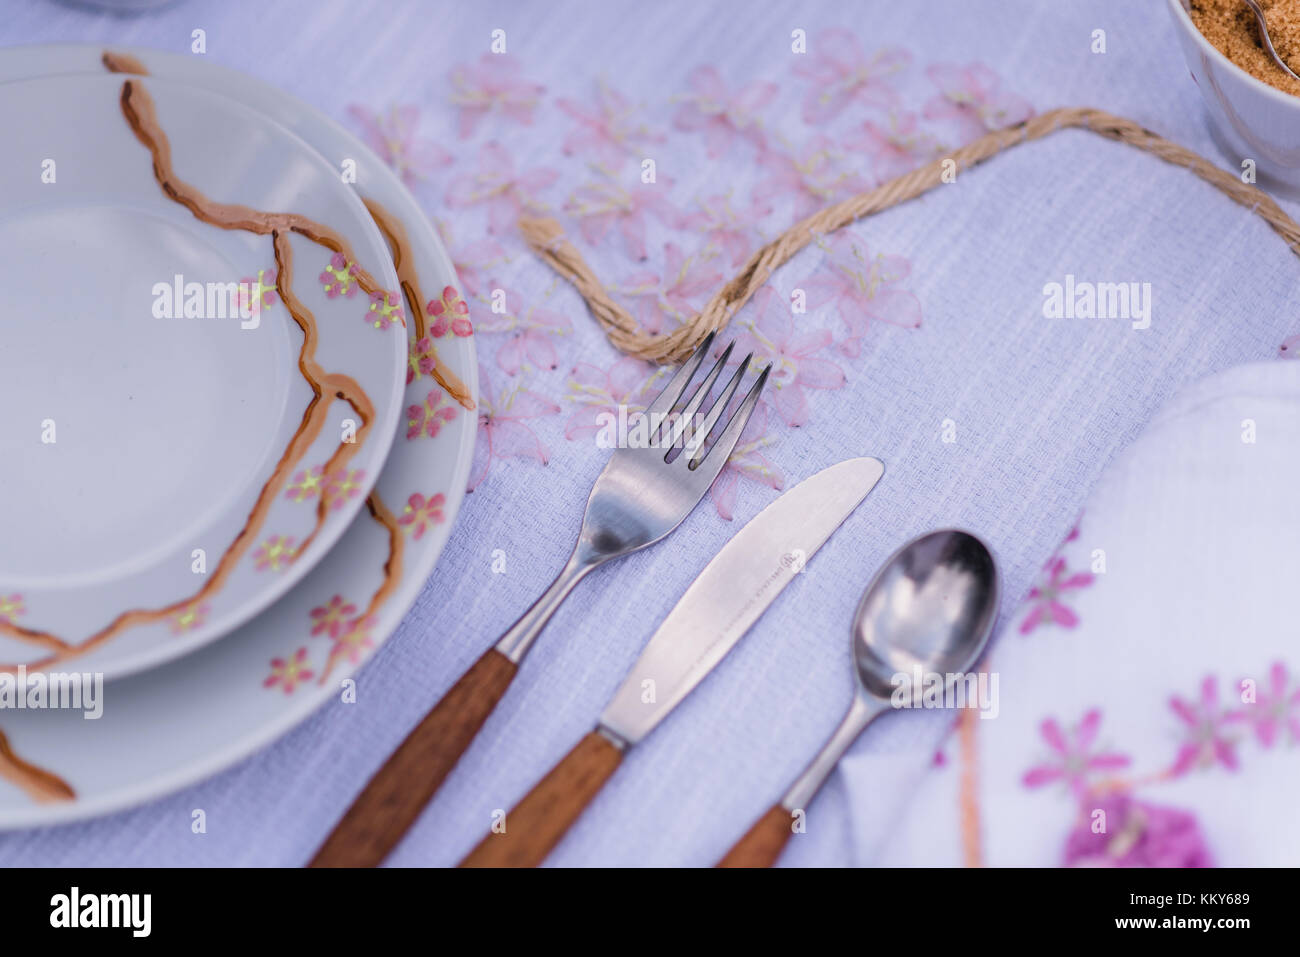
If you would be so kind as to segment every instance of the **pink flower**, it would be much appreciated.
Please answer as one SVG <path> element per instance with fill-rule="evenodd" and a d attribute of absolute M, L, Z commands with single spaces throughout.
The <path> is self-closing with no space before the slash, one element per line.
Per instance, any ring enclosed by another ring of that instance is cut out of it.
<path fill-rule="evenodd" d="M 246 277 L 241 280 L 239 287 L 239 307 L 253 315 L 259 315 L 264 308 L 269 308 L 277 301 L 276 280 L 278 272 L 275 268 L 258 270 L 257 278 Z"/>
<path fill-rule="evenodd" d="M 777 93 L 777 84 L 769 82 L 754 82 L 730 94 L 719 73 L 713 66 L 704 65 L 692 71 L 687 80 L 694 91 L 685 97 L 674 118 L 674 124 L 677 129 L 690 132 L 703 132 L 709 159 L 718 159 L 727 153 L 735 139 L 748 139 L 761 147 L 765 141 L 757 114 L 762 106 L 772 101 Z"/>
<path fill-rule="evenodd" d="M 362 106 L 354 104 L 348 107 L 348 114 L 361 127 L 363 141 L 394 169 L 408 186 L 414 186 L 438 170 L 452 165 L 453 155 L 430 139 L 418 137 L 416 133 L 420 122 L 420 112 L 418 106 L 406 104 L 391 106 L 385 116 Z"/>
<path fill-rule="evenodd" d="M 719 516 L 728 522 L 733 519 L 741 483 L 747 481 L 780 491 L 784 486 L 784 475 L 761 451 L 775 440 L 768 434 L 768 415 L 766 403 L 759 401 L 736 447 L 710 490 L 710 498 Z M 734 414 L 734 403 L 730 414 Z"/>
<path fill-rule="evenodd" d="M 909 328 L 918 328 L 921 322 L 921 305 L 913 293 L 895 287 L 910 274 L 910 263 L 898 255 L 870 254 L 865 244 L 848 230 L 841 230 L 820 242 L 826 255 L 818 272 L 804 282 L 811 307 L 820 307 L 829 303 L 836 309 L 847 329 L 847 335 L 838 348 L 846 355 L 854 358 L 861 353 L 861 342 L 873 320 Z"/>
<path fill-rule="evenodd" d="M 1219 706 L 1215 676 L 1208 676 L 1202 681 L 1199 702 L 1189 702 L 1175 695 L 1170 699 L 1170 707 L 1186 727 L 1184 742 L 1179 751 L 1170 772 L 1174 776 L 1180 776 L 1197 767 L 1207 768 L 1220 764 L 1230 770 L 1237 770 L 1236 739 L 1227 734 L 1227 725 L 1239 719 Z"/>
<path fill-rule="evenodd" d="M 257 571 L 269 570 L 277 572 L 287 567 L 296 558 L 297 550 L 294 537 L 272 536 L 258 546 L 254 554 L 254 566 Z"/>
<path fill-rule="evenodd" d="M 619 417 L 620 407 L 625 409 L 628 417 L 643 412 L 658 394 L 660 372 L 642 360 L 628 356 L 616 360 L 607 370 L 588 363 L 579 363 L 572 369 L 568 385 L 570 401 L 578 406 L 569 419 L 565 429 L 565 437 L 570 440 L 595 436 L 602 429 L 601 416 Z"/>
<path fill-rule="evenodd" d="M 816 355 L 833 342 L 829 329 L 810 329 L 796 334 L 790 304 L 768 284 L 755 295 L 755 307 L 758 319 L 750 324 L 750 331 L 738 335 L 733 355 L 738 362 L 747 352 L 753 352 L 757 367 L 772 363 L 772 372 L 769 378 L 769 401 L 789 426 L 802 426 L 808 419 L 807 389 L 837 389 L 845 385 L 844 373 L 837 365 Z"/>
<path fill-rule="evenodd" d="M 702 233 L 710 244 L 719 247 L 726 257 L 731 268 L 737 267 L 747 260 L 751 253 L 756 239 L 762 239 L 758 234 L 757 224 L 772 211 L 772 205 L 753 201 L 745 208 L 735 209 L 729 194 L 720 194 L 708 197 L 701 201 L 699 211 L 685 217 L 679 225 Z"/>
<path fill-rule="evenodd" d="M 454 178 L 446 191 L 446 202 L 450 207 L 459 209 L 481 204 L 488 208 L 488 232 L 499 234 L 513 231 L 521 211 L 539 212 L 546 208 L 535 199 L 536 193 L 552 185 L 558 177 L 558 172 L 548 168 L 535 168 L 516 173 L 514 159 L 499 143 L 489 142 L 481 148 L 474 172 Z"/>
<path fill-rule="evenodd" d="M 487 370 L 480 365 L 479 417 L 477 438 L 468 490 L 473 491 L 486 477 L 493 462 L 511 458 L 531 459 L 546 465 L 550 455 L 529 424 L 533 420 L 558 413 L 559 406 L 545 398 L 518 385 L 512 390 L 495 396 Z"/>
<path fill-rule="evenodd" d="M 473 327 L 469 319 L 469 306 L 453 286 L 448 285 L 443 288 L 439 299 L 431 300 L 427 303 L 426 314 L 434 320 L 429 327 L 429 333 L 435 338 L 443 338 L 449 331 L 460 337 L 467 337 L 473 334 Z"/>
<path fill-rule="evenodd" d="M 375 647 L 370 633 L 375 623 L 375 616 L 369 615 L 351 620 L 332 646 L 328 663 L 330 668 L 342 658 L 353 664 L 359 664 L 366 651 Z"/>
<path fill-rule="evenodd" d="M 325 605 L 316 607 L 310 611 L 310 617 L 312 621 L 311 635 L 327 634 L 330 638 L 337 638 L 345 622 L 356 614 L 356 607 L 353 603 L 346 601 L 341 595 L 335 594 Z"/>
<path fill-rule="evenodd" d="M 269 688 L 279 685 L 286 694 L 291 694 L 299 684 L 308 681 L 314 677 L 314 672 L 307 667 L 307 648 L 303 645 L 290 659 L 276 658 L 271 659 L 271 673 L 263 682 L 264 687 Z"/>
<path fill-rule="evenodd" d="M 640 155 L 653 146 L 663 142 L 664 137 L 651 131 L 645 124 L 636 121 L 637 107 L 602 80 L 598 80 L 594 100 L 590 107 L 568 98 L 556 99 L 556 106 L 579 124 L 564 140 L 563 149 L 566 155 L 579 154 L 593 159 L 598 163 L 616 166 L 629 155 Z"/>
<path fill-rule="evenodd" d="M 940 94 L 926 103 L 923 112 L 927 119 L 954 122 L 961 131 L 964 139 L 975 139 L 989 131 L 1022 122 L 1033 115 L 1035 109 L 1025 99 L 1001 89 L 1001 81 L 993 71 L 977 62 L 964 66 L 937 63 L 926 70 L 927 76 L 940 88 Z"/>
<path fill-rule="evenodd" d="M 1027 599 L 1035 603 L 1020 625 L 1020 634 L 1028 634 L 1041 624 L 1055 623 L 1071 629 L 1078 625 L 1078 615 L 1061 600 L 1061 593 L 1087 587 L 1095 581 L 1092 573 L 1084 572 L 1067 575 L 1067 565 L 1060 553 L 1064 546 L 1078 538 L 1079 529 L 1077 523 L 1067 535 L 1057 553 L 1043 566 L 1046 578 L 1043 583 L 1031 589 Z"/>
<path fill-rule="evenodd" d="M 412 530 L 414 539 L 418 540 L 429 527 L 443 523 L 445 519 L 444 515 L 445 495 L 441 492 L 426 499 L 422 494 L 415 493 L 410 496 L 398 523 Z"/>
<path fill-rule="evenodd" d="M 1253 725 L 1257 739 L 1264 748 L 1271 748 L 1282 731 L 1288 731 L 1292 742 L 1300 740 L 1300 686 L 1291 691 L 1287 668 L 1283 662 L 1279 661 L 1274 663 L 1269 672 L 1269 687 L 1266 693 L 1257 687 L 1255 701 L 1246 705 L 1236 713 L 1238 717 L 1248 721 Z"/>
<path fill-rule="evenodd" d="M 619 290 L 637 300 L 637 317 L 647 332 L 657 335 L 664 327 L 664 320 L 666 316 L 678 323 L 696 314 L 706 294 L 712 294 L 721 284 L 722 274 L 710 265 L 707 257 L 700 255 L 687 258 L 676 244 L 669 242 L 664 247 L 664 270 L 662 276 L 648 271 L 636 273 L 626 279 Z"/>
<path fill-rule="evenodd" d="M 533 112 L 545 87 L 520 78 L 518 61 L 508 54 L 487 53 L 482 55 L 476 64 L 461 64 L 452 69 L 450 76 L 453 89 L 451 103 L 459 109 L 459 135 L 462 140 L 472 135 L 481 120 L 495 110 L 512 120 L 527 125 L 531 125 Z"/>
<path fill-rule="evenodd" d="M 405 318 L 399 295 L 395 292 L 389 291 L 377 290 L 370 295 L 370 300 L 366 317 L 366 322 L 375 328 L 382 331 L 398 323 L 405 324 Z"/>
<path fill-rule="evenodd" d="M 0 622 L 14 624 L 25 612 L 25 608 L 22 594 L 14 593 L 6 596 L 0 595 Z"/>
<path fill-rule="evenodd" d="M 759 155 L 759 164 L 770 174 L 754 186 L 752 201 L 759 206 L 767 206 L 781 196 L 791 196 L 794 200 L 794 217 L 803 218 L 846 196 L 863 192 L 873 185 L 858 173 L 840 168 L 845 156 L 826 136 L 818 135 L 809 137 L 801 149 L 778 151 L 767 147 Z"/>
<path fill-rule="evenodd" d="M 671 228 L 679 228 L 683 223 L 683 216 L 667 198 L 666 194 L 672 183 L 665 178 L 654 184 L 640 184 L 630 189 L 625 188 L 604 170 L 597 168 L 603 177 L 600 181 L 589 182 L 576 190 L 565 203 L 564 209 L 577 220 L 585 241 L 592 246 L 602 245 L 611 228 L 617 228 L 629 256 L 637 260 L 646 260 L 646 229 L 648 216 Z"/>
<path fill-rule="evenodd" d="M 496 289 L 503 293 L 507 309 L 504 313 L 490 312 L 478 323 L 478 332 L 482 334 L 508 334 L 509 338 L 499 347 L 496 357 L 498 366 L 509 375 L 515 375 L 525 368 L 552 370 L 559 364 L 551 337 L 566 335 L 572 330 L 570 319 L 560 313 L 535 305 L 522 312 L 508 308 L 511 301 L 518 302 L 519 297 L 497 285 Z"/>
<path fill-rule="evenodd" d="M 329 263 L 319 277 L 327 297 L 332 299 L 341 295 L 346 298 L 354 296 L 357 289 L 357 268 L 355 264 L 347 262 L 341 253 L 333 253 Z"/>
<path fill-rule="evenodd" d="M 349 500 L 356 498 L 360 493 L 363 486 L 365 472 L 361 470 L 340 470 L 328 476 L 325 489 L 323 494 L 331 509 L 338 510 Z"/>
<path fill-rule="evenodd" d="M 1095 867 L 1190 868 L 1213 867 L 1214 863 L 1195 816 L 1189 812 L 1147 804 L 1123 794 L 1117 794 L 1098 800 L 1095 808 L 1090 807 L 1080 824 L 1069 834 L 1064 851 L 1064 865 L 1070 867 Z M 1093 814 L 1098 810 L 1105 813 L 1105 831 L 1094 833 L 1095 822 L 1102 819 Z"/>
<path fill-rule="evenodd" d="M 422 405 L 409 405 L 407 412 L 407 427 L 406 439 L 412 440 L 424 435 L 433 438 L 439 434 L 443 424 L 453 421 L 458 413 L 458 405 L 445 401 L 445 396 L 440 388 L 435 388 L 428 393 Z"/>
<path fill-rule="evenodd" d="M 1072 793 L 1082 796 L 1087 790 L 1087 779 L 1092 772 L 1124 768 L 1131 763 L 1129 757 L 1119 753 L 1094 751 L 1093 747 L 1101 720 L 1101 712 L 1094 709 L 1087 712 L 1078 726 L 1070 733 L 1064 732 L 1054 718 L 1047 718 L 1040 726 L 1040 733 L 1052 751 L 1052 760 L 1027 771 L 1022 780 L 1025 787 L 1036 788 L 1058 780 L 1063 781 Z"/>
<path fill-rule="evenodd" d="M 204 623 L 210 611 L 210 605 L 205 602 L 202 603 L 191 603 L 170 615 L 170 629 L 173 635 L 179 635 L 198 627 Z"/>
<path fill-rule="evenodd" d="M 875 177 L 882 182 L 891 180 L 939 156 L 943 147 L 930 135 L 920 130 L 916 113 L 891 113 L 887 121 L 878 123 L 868 120 L 853 134 L 845 139 L 844 147 L 852 153 L 865 155 L 870 159 Z"/>
<path fill-rule="evenodd" d="M 796 74 L 813 81 L 803 103 L 802 116 L 807 124 L 821 124 L 835 118 L 850 105 L 888 109 L 895 108 L 899 95 L 887 81 L 888 77 L 906 68 L 911 62 L 910 54 L 898 48 L 885 48 L 869 56 L 865 54 L 859 41 L 851 31 L 839 27 L 822 31 L 817 37 L 808 54 L 797 58 Z"/>

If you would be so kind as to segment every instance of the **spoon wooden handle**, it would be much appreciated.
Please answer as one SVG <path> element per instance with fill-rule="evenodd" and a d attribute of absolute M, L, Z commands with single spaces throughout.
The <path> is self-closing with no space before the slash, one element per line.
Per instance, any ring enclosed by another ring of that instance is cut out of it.
<path fill-rule="evenodd" d="M 769 867 L 775 864 L 791 834 L 792 815 L 790 811 L 778 804 L 765 813 L 716 865 L 720 868 L 758 868 Z"/>
<path fill-rule="evenodd" d="M 562 838 L 621 762 L 623 751 L 598 731 L 591 731 L 523 799 L 506 817 L 504 832 L 489 833 L 461 863 L 459 867 L 534 867 L 539 865 Z"/>
<path fill-rule="evenodd" d="M 415 728 L 368 783 L 311 861 L 310 867 L 376 867 L 406 833 L 470 744 L 505 692 L 517 671 L 517 665 L 495 649 L 489 649 L 452 687 Z"/>

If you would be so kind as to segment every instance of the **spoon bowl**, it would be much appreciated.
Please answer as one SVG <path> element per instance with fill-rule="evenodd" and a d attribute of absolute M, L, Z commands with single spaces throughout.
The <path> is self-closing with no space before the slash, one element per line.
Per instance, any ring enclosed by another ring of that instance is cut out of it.
<path fill-rule="evenodd" d="M 946 675 L 964 673 L 976 664 L 987 642 L 995 620 L 999 599 L 999 581 L 992 553 L 979 538 L 962 530 L 941 530 L 922 535 L 895 552 L 868 585 L 857 608 L 852 628 L 852 645 L 856 676 L 863 690 L 876 698 L 889 698 L 897 684 L 895 676 L 918 670 Z"/>

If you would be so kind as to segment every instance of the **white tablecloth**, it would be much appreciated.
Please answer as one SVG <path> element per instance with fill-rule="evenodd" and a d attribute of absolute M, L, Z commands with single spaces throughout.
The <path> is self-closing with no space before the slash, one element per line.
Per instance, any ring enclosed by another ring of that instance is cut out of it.
<path fill-rule="evenodd" d="M 510 165 L 529 198 L 558 217 L 603 279 L 631 290 L 659 282 L 672 306 L 698 306 L 733 270 L 729 232 L 714 232 L 715 257 L 699 261 L 710 235 L 696 213 L 724 195 L 741 216 L 770 200 L 762 231 L 775 234 L 824 189 L 837 196 L 912 162 L 878 145 L 887 112 L 949 146 L 973 136 L 981 116 L 951 106 L 972 95 L 988 116 L 1087 104 L 1128 116 L 1220 163 L 1162 3 L 932 0 L 922 3 L 557 4 L 195 1 L 128 20 L 41 1 L 13 6 L 0 21 L 0 45 L 81 41 L 189 50 L 193 29 L 206 30 L 207 58 L 267 79 L 362 131 L 357 113 L 417 105 L 421 202 L 447 225 L 456 259 L 477 262 L 479 289 L 504 288 L 511 311 L 569 321 L 516 344 L 475 304 L 483 368 L 494 394 L 523 387 L 560 409 L 524 421 L 547 455 L 495 459 L 467 501 L 438 568 L 400 630 L 363 673 L 356 707 L 328 707 L 266 751 L 199 786 L 127 813 L 78 825 L 0 836 L 0 864 L 296 865 L 305 861 L 372 771 L 430 705 L 542 589 L 563 561 L 603 454 L 580 426 L 573 382 L 624 371 L 578 297 L 527 252 L 509 227 L 511 202 L 478 202 L 460 177 Z M 923 198 L 851 228 L 885 282 L 860 299 L 835 282 L 831 264 L 854 252 L 843 244 L 807 250 L 774 277 L 781 296 L 805 288 L 810 307 L 784 343 L 804 377 L 768 414 L 768 438 L 729 495 L 703 504 L 668 542 L 591 576 L 559 613 L 474 746 L 392 859 L 396 865 L 453 864 L 590 726 L 657 621 L 730 534 L 777 494 L 755 469 L 764 462 L 788 484 L 847 456 L 875 454 L 889 467 L 883 483 L 713 675 L 633 754 L 550 860 L 556 864 L 710 864 L 776 798 L 837 721 L 851 694 L 847 626 L 862 587 L 883 558 L 909 537 L 938 525 L 964 525 L 991 542 L 1002 565 L 1008 621 L 1108 464 L 1180 385 L 1240 363 L 1271 358 L 1300 324 L 1293 310 L 1300 264 L 1264 224 L 1186 172 L 1083 131 L 1067 131 L 1007 153 Z M 850 765 L 879 769 L 867 788 L 834 775 L 783 863 L 841 865 L 910 860 L 898 822 L 951 725 L 951 715 L 914 713 L 879 723 L 849 753 Z M 576 218 L 583 188 L 620 157 L 622 174 L 649 157 L 676 213 L 658 208 L 585 236 Z M 1126 319 L 1045 319 L 1042 288 L 1076 280 L 1151 283 L 1151 327 L 1137 331 Z M 453 71 L 474 89 L 494 29 L 502 29 L 519 74 L 505 85 L 514 108 L 480 114 L 454 105 Z M 716 85 L 708 65 L 736 100 L 730 126 L 701 117 L 689 98 Z M 824 101 L 815 93 L 870 62 L 894 72 Z M 475 246 L 495 224 L 503 258 Z M 843 152 L 825 175 L 814 155 L 826 146 Z M 810 53 L 791 53 L 792 30 L 806 30 Z M 192 809 L 207 811 L 207 834 L 190 833 Z M 831 345 L 796 339 L 813 328 L 830 330 Z M 761 116 L 762 154 L 745 110 Z M 1106 31 L 1106 53 L 1090 52 L 1096 29 Z M 496 550 L 505 553 L 505 574 L 492 573 Z M 646 321 L 671 324 L 650 302 Z M 606 108 L 614 125 L 584 122 Z"/>

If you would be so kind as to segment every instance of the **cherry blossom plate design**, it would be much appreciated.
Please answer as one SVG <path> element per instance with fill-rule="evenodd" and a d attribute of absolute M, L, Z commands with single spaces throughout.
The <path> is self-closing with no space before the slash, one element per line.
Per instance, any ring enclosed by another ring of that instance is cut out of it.
<path fill-rule="evenodd" d="M 477 364 L 468 313 L 452 263 L 432 227 L 398 177 L 360 141 L 320 113 L 262 82 L 189 56 L 65 45 L 0 50 L 0 97 L 38 75 L 116 97 L 127 80 L 157 88 L 158 114 L 165 121 L 170 104 L 161 87 L 188 88 L 196 103 L 205 90 L 247 108 L 243 129 L 253 122 L 310 145 L 294 162 L 304 175 L 326 172 L 337 186 L 342 169 L 353 170 L 352 204 L 369 213 L 368 236 L 356 235 L 357 258 L 402 297 L 336 296 L 308 288 L 332 261 L 313 257 L 313 244 L 295 233 L 288 241 L 298 255 L 293 287 L 311 304 L 321 331 L 320 355 L 335 327 L 365 334 L 371 342 L 399 343 L 397 391 L 402 421 L 382 469 L 378 450 L 362 466 L 360 452 L 350 465 L 376 480 L 346 502 L 360 509 L 332 549 L 309 571 L 295 562 L 278 574 L 306 571 L 278 600 L 220 640 L 172 662 L 110 682 L 103 688 L 101 717 L 86 721 L 82 710 L 0 710 L 0 829 L 36 826 L 99 815 L 148 801 L 206 778 L 270 743 L 352 685 L 351 677 L 396 628 L 432 571 L 465 495 L 477 427 Z M 287 478 L 275 501 L 314 515 L 312 457 L 306 456 Z M 34 605 L 24 593 L 0 589 L 0 620 L 15 623 L 37 618 Z M 382 329 L 362 319 L 371 305 L 403 308 L 405 322 Z M 258 197 L 223 192 L 218 184 L 205 184 L 213 197 L 251 202 Z M 221 152 L 226 163 L 247 153 L 236 137 Z M 147 151 L 137 142 L 144 167 L 129 173 L 152 183 Z M 268 525 L 265 533 L 302 537 L 302 530 Z M 264 330 L 276 315 L 285 305 L 278 300 L 261 318 Z M 367 445 L 382 448 L 379 419 Z M 73 429 L 59 429 L 58 447 L 73 439 Z M 272 239 L 262 236 L 261 252 L 269 258 Z M 60 182 L 77 170 L 60 163 Z M 390 412 L 384 426 L 393 434 L 396 415 Z M 184 154 L 177 146 L 174 157 L 179 172 Z M 342 522 L 341 512 L 328 511 L 330 522 Z M 263 208 L 290 207 L 263 199 Z M 328 449 L 339 443 L 337 422 Z"/>
<path fill-rule="evenodd" d="M 0 86 L 0 112 L 8 127 L 0 162 L 0 301 L 4 304 L 0 385 L 0 670 L 93 672 L 116 678 L 188 653 L 246 622 L 279 598 L 326 554 L 362 507 L 385 459 L 402 412 L 405 347 L 397 277 L 382 234 L 353 190 L 300 138 L 250 109 L 215 93 L 160 78 L 104 75 L 37 77 Z"/>

